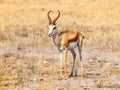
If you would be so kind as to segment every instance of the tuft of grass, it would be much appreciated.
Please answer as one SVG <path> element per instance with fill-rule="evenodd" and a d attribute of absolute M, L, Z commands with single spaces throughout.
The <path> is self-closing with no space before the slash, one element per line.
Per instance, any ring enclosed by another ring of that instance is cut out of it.
<path fill-rule="evenodd" d="M 17 50 L 20 50 L 25 49 L 25 44 L 22 42 L 21 42 L 17 44 Z"/>
<path fill-rule="evenodd" d="M 0 31 L 0 41 L 2 41 L 6 39 L 5 35 Z"/>
<path fill-rule="evenodd" d="M 28 37 L 28 31 L 27 30 L 23 30 L 17 31 L 16 29 L 16 36 L 24 37 Z"/>

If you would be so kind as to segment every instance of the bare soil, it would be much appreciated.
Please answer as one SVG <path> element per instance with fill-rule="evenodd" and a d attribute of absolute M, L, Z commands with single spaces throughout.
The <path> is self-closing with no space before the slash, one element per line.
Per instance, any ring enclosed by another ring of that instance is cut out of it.
<path fill-rule="evenodd" d="M 19 50 L 15 50 L 14 47 L 7 49 L 0 49 L 1 53 L 0 58 L 1 56 L 0 65 L 0 90 L 74 90 L 119 90 L 120 88 L 120 61 L 119 63 L 120 57 L 120 52 L 113 52 L 109 50 L 89 49 L 86 47 L 83 48 L 83 53 L 82 51 L 85 74 L 85 77 L 81 77 L 81 73 L 80 62 L 78 56 L 78 52 L 76 49 L 77 56 L 76 65 L 75 63 L 74 77 L 68 78 L 65 80 L 58 80 L 59 72 L 59 55 L 56 47 L 52 46 L 53 47 L 27 47 L 24 49 Z M 72 56 L 69 51 L 67 59 L 67 71 L 68 75 L 70 74 L 72 63 Z"/>

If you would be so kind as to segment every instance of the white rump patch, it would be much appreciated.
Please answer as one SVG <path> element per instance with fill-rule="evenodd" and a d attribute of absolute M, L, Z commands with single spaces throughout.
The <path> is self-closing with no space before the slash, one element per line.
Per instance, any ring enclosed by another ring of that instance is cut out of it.
<path fill-rule="evenodd" d="M 78 40 L 75 42 L 70 42 L 68 48 L 68 49 L 72 49 L 76 48 L 76 47 L 79 42 Z"/>

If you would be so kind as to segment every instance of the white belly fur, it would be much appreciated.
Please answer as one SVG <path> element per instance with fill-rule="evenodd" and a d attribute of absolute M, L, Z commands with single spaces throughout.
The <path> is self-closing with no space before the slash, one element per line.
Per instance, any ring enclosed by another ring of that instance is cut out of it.
<path fill-rule="evenodd" d="M 68 46 L 68 49 L 72 49 L 76 48 L 78 41 L 74 42 L 70 42 Z"/>

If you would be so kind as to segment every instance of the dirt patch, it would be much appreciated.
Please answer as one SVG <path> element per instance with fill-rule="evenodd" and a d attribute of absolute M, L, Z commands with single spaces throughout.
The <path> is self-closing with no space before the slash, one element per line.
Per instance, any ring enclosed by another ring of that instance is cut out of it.
<path fill-rule="evenodd" d="M 91 49 L 84 48 L 82 53 L 85 72 L 85 77 L 81 77 L 81 71 L 79 58 L 77 57 L 74 74 L 76 76 L 69 78 L 66 80 L 58 80 L 59 72 L 59 62 L 57 49 L 53 47 L 49 48 L 27 48 L 22 50 L 12 51 L 8 53 L 4 48 L 4 53 L 2 49 L 1 48 L 0 73 L 0 90 L 7 90 L 7 89 L 11 90 L 15 89 L 24 90 L 28 89 L 31 90 L 49 90 L 47 89 L 56 90 L 68 90 L 76 89 L 91 90 L 96 89 L 94 90 L 101 89 L 107 90 L 111 89 L 116 90 L 120 88 L 120 62 L 119 64 L 120 56 L 119 58 L 120 53 L 116 52 L 111 52 L 107 50 L 103 51 L 95 49 L 91 50 Z M 70 53 L 68 53 L 67 64 L 67 71 L 68 75 L 70 74 L 72 61 L 72 57 Z M 77 55 L 78 57 L 78 52 Z"/>

